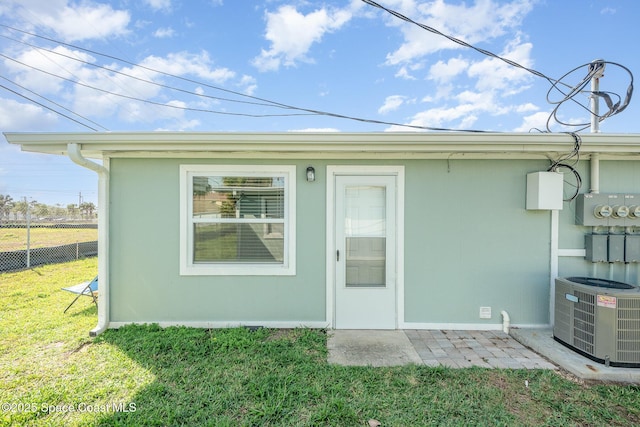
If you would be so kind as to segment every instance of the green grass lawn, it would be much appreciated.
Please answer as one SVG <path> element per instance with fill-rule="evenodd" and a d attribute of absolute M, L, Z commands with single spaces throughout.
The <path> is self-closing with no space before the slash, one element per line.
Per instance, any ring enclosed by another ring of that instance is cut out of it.
<path fill-rule="evenodd" d="M 431 368 L 420 366 L 389 368 L 343 367 L 327 365 L 326 334 L 321 330 L 248 330 L 243 328 L 220 330 L 131 326 L 109 331 L 92 340 L 87 333 L 96 325 L 96 310 L 89 298 L 82 298 L 65 314 L 61 313 L 74 296 L 59 288 L 91 279 L 96 273 L 96 259 L 88 259 L 0 275 L 0 425 L 110 425 L 277 426 L 367 426 L 369 418 L 378 420 L 385 426 L 458 425 L 526 425 L 623 426 L 640 425 L 640 386 L 585 385 L 553 371 L 544 371 Z"/>
<path fill-rule="evenodd" d="M 29 232 L 30 249 L 45 247 L 56 246 L 81 242 L 98 241 L 98 230 L 95 228 L 56 228 L 32 227 Z M 26 228 L 0 228 L 0 251 L 8 251 L 25 250 L 27 245 L 27 232 Z"/>

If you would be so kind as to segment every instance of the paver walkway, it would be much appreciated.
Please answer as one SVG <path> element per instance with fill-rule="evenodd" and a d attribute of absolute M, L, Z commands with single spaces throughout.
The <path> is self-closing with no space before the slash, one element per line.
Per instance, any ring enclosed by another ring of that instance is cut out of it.
<path fill-rule="evenodd" d="M 556 366 L 501 331 L 412 330 L 378 331 L 374 330 L 332 330 L 329 335 L 328 345 L 329 355 L 329 363 L 353 366 L 369 365 L 374 366 L 395 366 L 413 363 L 424 364 L 430 366 L 445 366 L 457 368 L 476 366 L 488 368 L 535 369 L 557 369 Z"/>
<path fill-rule="evenodd" d="M 533 369 L 556 369 L 556 366 L 523 345 L 502 331 L 469 331 L 447 330 L 406 330 L 405 333 L 425 365 L 433 366 L 442 365 L 457 368 L 476 366 L 488 368 Z"/>

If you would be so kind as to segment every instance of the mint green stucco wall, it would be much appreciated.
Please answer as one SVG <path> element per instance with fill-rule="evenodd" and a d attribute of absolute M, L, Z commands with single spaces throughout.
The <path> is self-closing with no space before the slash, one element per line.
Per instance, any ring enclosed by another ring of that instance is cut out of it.
<path fill-rule="evenodd" d="M 189 163 L 205 164 L 214 162 L 207 160 L 111 159 L 110 247 L 111 321 L 138 322 L 164 321 L 173 322 L 224 321 L 317 321 L 325 319 L 324 211 L 324 185 L 321 181 L 311 184 L 299 180 L 297 195 L 297 276 L 179 276 L 179 165 Z M 300 179 L 308 163 L 298 164 L 297 172 Z"/>
<path fill-rule="evenodd" d="M 405 309 L 407 321 L 437 323 L 500 323 L 500 310 L 507 310 L 511 315 L 512 322 L 523 324 L 545 324 L 548 318 L 549 236 L 550 231 L 549 212 L 525 211 L 526 173 L 543 169 L 546 162 L 489 160 L 436 160 L 410 163 L 407 170 L 406 197 Z M 492 307 L 493 319 L 479 320 L 480 306 Z"/>
<path fill-rule="evenodd" d="M 133 159 L 113 158 L 111 162 L 110 246 L 111 322 L 322 322 L 326 320 L 326 166 L 343 164 L 360 165 L 405 165 L 405 217 L 404 256 L 405 322 L 425 323 L 497 324 L 501 321 L 500 310 L 508 310 L 513 324 L 547 324 L 549 320 L 550 239 L 551 215 L 549 211 L 526 211 L 526 173 L 546 170 L 546 160 L 407 160 L 381 161 L 293 160 L 271 161 L 195 159 Z M 249 164 L 297 164 L 297 275 L 291 276 L 179 276 L 179 164 Z M 601 162 L 601 192 L 640 192 L 640 172 L 635 162 Z M 560 215 L 560 248 L 583 248 L 585 228 L 573 225 L 574 205 L 567 203 Z M 576 274 L 589 275 L 592 265 L 579 258 L 562 258 L 560 262 L 560 275 Z M 306 183 L 303 172 L 310 163 L 316 168 L 317 182 Z M 493 319 L 479 319 L 480 306 L 493 307 Z M 586 180 L 582 192 L 588 191 L 588 166 L 587 162 L 578 167 Z"/>

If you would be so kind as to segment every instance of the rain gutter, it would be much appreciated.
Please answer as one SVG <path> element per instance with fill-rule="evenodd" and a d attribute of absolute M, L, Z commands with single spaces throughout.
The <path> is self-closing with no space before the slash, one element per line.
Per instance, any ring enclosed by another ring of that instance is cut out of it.
<path fill-rule="evenodd" d="M 99 192 L 98 201 L 98 287 L 99 291 L 98 306 L 98 322 L 95 328 L 90 331 L 89 335 L 94 337 L 105 331 L 109 325 L 109 245 L 108 234 L 109 220 L 108 216 L 109 196 L 109 178 L 108 159 L 104 160 L 104 166 L 87 159 L 82 154 L 81 149 L 81 145 L 77 143 L 67 143 L 67 155 L 74 163 L 98 173 L 98 188 Z"/>

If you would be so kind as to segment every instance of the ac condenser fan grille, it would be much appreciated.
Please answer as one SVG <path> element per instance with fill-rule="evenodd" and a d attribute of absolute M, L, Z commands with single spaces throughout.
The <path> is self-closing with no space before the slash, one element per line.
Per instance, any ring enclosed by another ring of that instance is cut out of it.
<path fill-rule="evenodd" d="M 636 298 L 618 298 L 618 328 L 617 351 L 617 359 L 623 362 L 634 363 L 640 362 L 640 299 Z"/>
<path fill-rule="evenodd" d="M 575 293 L 579 300 L 574 306 L 574 347 L 591 354 L 594 352 L 595 314 L 595 300 L 594 295 L 577 291 Z"/>

